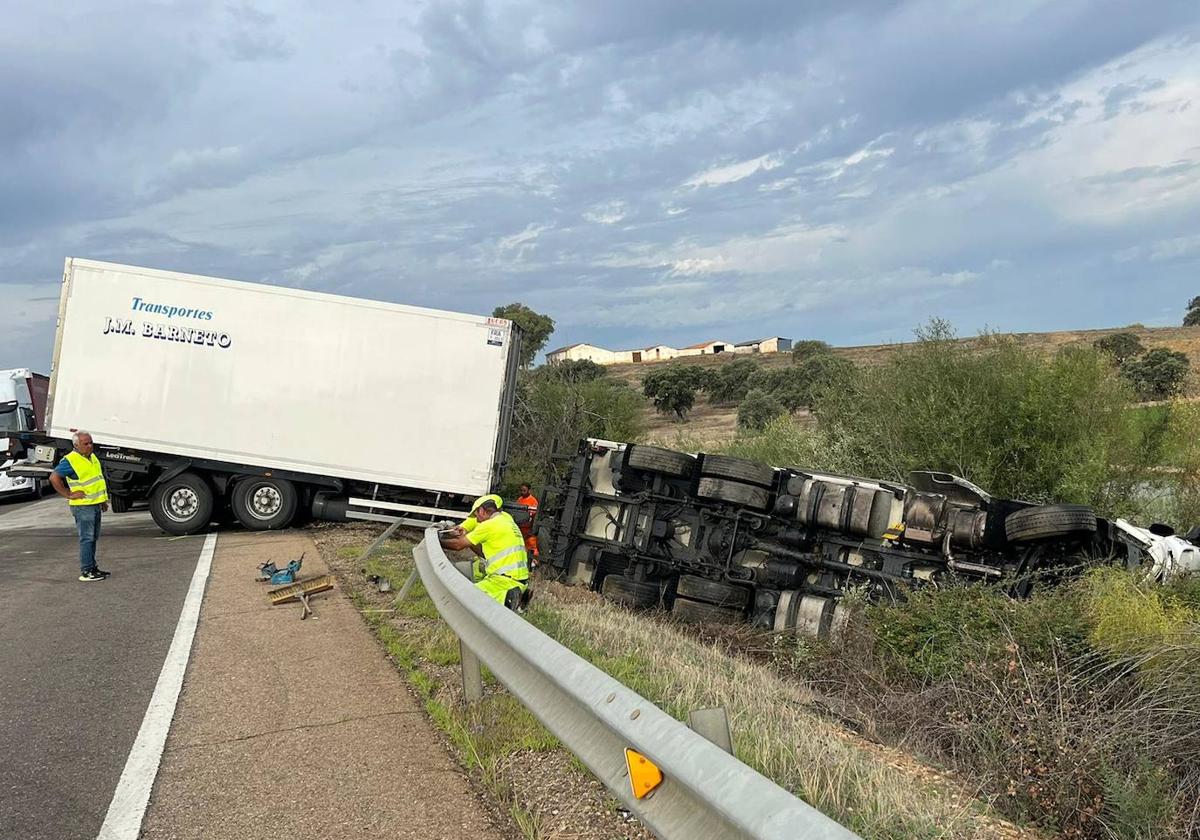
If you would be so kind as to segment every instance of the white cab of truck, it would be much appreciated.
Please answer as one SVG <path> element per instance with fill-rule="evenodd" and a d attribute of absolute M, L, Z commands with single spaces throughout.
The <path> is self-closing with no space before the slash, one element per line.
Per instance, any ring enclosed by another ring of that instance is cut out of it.
<path fill-rule="evenodd" d="M 0 370 L 0 498 L 19 496 L 39 497 L 42 493 L 45 481 L 33 476 L 11 475 L 10 470 L 18 460 L 23 460 L 26 448 L 18 437 L 19 433 L 40 431 L 41 427 L 49 378 L 25 368 Z"/>
<path fill-rule="evenodd" d="M 145 500 L 160 527 L 172 533 L 195 533 L 228 511 L 250 529 L 283 528 L 299 515 L 345 518 L 348 509 L 450 511 L 497 486 L 505 463 L 519 352 L 519 333 L 508 320 L 69 257 L 64 271 L 47 415 L 47 432 L 63 449 L 75 429 L 93 434 L 116 511 Z"/>

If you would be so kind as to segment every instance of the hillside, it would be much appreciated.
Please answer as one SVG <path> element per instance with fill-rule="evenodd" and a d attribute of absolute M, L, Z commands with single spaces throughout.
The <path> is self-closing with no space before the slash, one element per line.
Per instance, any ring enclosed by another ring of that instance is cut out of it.
<path fill-rule="evenodd" d="M 1169 327 L 1153 328 L 1134 325 L 1104 329 L 1008 334 L 1019 343 L 1049 354 L 1070 346 L 1090 347 L 1097 339 L 1119 332 L 1132 332 L 1149 349 L 1162 347 L 1188 355 L 1193 371 L 1193 392 L 1197 374 L 1200 370 L 1200 327 Z M 681 438 L 705 443 L 730 439 L 736 431 L 736 406 L 710 406 L 701 394 L 694 409 L 685 422 L 676 424 L 670 417 L 657 414 L 648 402 L 646 407 L 647 439 L 670 444 Z M 675 364 L 717 367 L 744 356 L 729 354 L 685 357 L 668 361 L 613 365 L 608 367 L 608 376 L 624 381 L 640 392 L 642 376 L 657 366 Z M 834 352 L 860 365 L 880 364 L 905 343 L 835 347 Z M 752 357 L 767 367 L 786 367 L 792 363 L 790 354 L 781 353 Z M 963 338 L 960 343 L 969 346 L 979 343 L 979 338 Z M 806 422 L 806 415 L 800 415 L 797 421 Z"/>

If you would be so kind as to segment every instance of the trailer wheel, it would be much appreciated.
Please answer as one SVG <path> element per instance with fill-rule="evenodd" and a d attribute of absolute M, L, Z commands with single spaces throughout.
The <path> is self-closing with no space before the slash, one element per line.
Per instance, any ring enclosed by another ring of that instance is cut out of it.
<path fill-rule="evenodd" d="M 290 480 L 267 477 L 250 477 L 241 480 L 235 485 L 232 496 L 232 510 L 239 522 L 249 530 L 259 531 L 286 528 L 294 519 L 298 504 L 298 491 Z"/>
<path fill-rule="evenodd" d="M 728 502 L 756 510 L 766 510 L 768 506 L 770 495 L 768 490 L 759 487 L 718 478 L 700 478 L 697 489 L 697 496 L 708 499 Z"/>
<path fill-rule="evenodd" d="M 750 591 L 745 588 L 690 575 L 681 575 L 678 580 L 677 593 L 684 598 L 705 601 L 723 607 L 744 608 L 748 602 Z"/>
<path fill-rule="evenodd" d="M 626 465 L 634 469 L 685 478 L 690 476 L 694 468 L 695 460 L 693 456 L 656 446 L 638 444 L 629 446 L 626 458 Z"/>
<path fill-rule="evenodd" d="M 775 468 L 756 462 L 727 456 L 706 454 L 701 457 L 699 471 L 701 476 L 725 479 L 756 485 L 769 489 L 773 486 L 775 478 Z"/>
<path fill-rule="evenodd" d="M 1004 522 L 1006 535 L 1010 542 L 1020 542 L 1065 536 L 1078 533 L 1095 533 L 1097 529 L 1097 521 L 1093 509 L 1084 505 L 1060 504 L 1058 505 L 1047 505 L 1019 510 L 1009 515 Z"/>
<path fill-rule="evenodd" d="M 718 606 L 713 604 L 677 597 L 674 602 L 671 615 L 678 620 L 685 623 L 726 624 L 736 624 L 741 622 L 743 615 L 741 610 Z"/>
<path fill-rule="evenodd" d="M 202 477 L 192 472 L 184 472 L 156 486 L 150 499 L 150 512 L 156 524 L 164 531 L 173 535 L 186 535 L 198 533 L 210 524 L 214 501 L 212 489 Z"/>
<path fill-rule="evenodd" d="M 635 580 L 623 575 L 610 574 L 605 577 L 601 586 L 601 593 L 611 600 L 635 608 L 650 608 L 660 605 L 660 592 L 658 584 L 652 582 Z"/>

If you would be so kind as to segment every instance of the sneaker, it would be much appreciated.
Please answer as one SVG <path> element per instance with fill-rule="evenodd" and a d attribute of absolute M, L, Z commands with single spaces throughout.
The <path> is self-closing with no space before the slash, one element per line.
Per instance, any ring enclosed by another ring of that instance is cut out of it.
<path fill-rule="evenodd" d="M 80 574 L 78 580 L 85 582 L 102 581 L 107 579 L 107 574 L 103 573 L 96 569 L 92 569 Z"/>
<path fill-rule="evenodd" d="M 97 567 L 93 568 L 93 572 L 105 578 L 109 577 L 111 574 L 110 572 L 102 570 Z"/>

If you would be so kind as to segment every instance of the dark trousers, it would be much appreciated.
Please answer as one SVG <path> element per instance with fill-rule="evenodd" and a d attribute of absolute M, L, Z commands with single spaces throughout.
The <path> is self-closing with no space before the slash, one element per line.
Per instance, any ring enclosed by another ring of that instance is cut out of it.
<path fill-rule="evenodd" d="M 75 520 L 79 534 L 80 556 L 80 564 L 81 572 L 87 572 L 96 568 L 96 545 L 101 533 L 101 504 L 72 506 L 71 510 Z"/>

